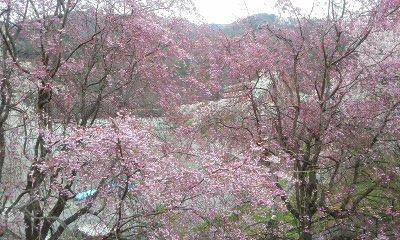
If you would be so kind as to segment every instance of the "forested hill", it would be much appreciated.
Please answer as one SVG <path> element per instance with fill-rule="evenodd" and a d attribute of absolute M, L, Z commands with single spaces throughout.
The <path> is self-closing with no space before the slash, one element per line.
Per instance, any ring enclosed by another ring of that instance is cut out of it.
<path fill-rule="evenodd" d="M 239 35 L 244 32 L 244 26 L 250 27 L 254 29 L 255 29 L 261 25 L 266 24 L 277 24 L 278 22 L 278 16 L 277 16 L 273 14 L 264 13 L 260 13 L 258 14 L 252 15 L 243 19 L 241 19 L 230 24 L 210 24 L 211 29 L 219 30 L 230 36 Z"/>

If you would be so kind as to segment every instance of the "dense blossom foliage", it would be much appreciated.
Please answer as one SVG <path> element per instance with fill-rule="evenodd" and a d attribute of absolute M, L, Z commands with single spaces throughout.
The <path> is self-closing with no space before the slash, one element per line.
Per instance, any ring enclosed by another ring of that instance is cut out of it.
<path fill-rule="evenodd" d="M 326 17 L 305 15 L 289 1 L 277 1 L 286 18 L 274 23 L 248 27 L 244 21 L 241 33 L 232 36 L 180 18 L 177 13 L 192 10 L 190 1 L 160 0 L 79 1 L 69 0 L 1 0 L 0 5 L 1 62 L 0 108 L 0 236 L 12 239 L 61 239 L 71 237 L 99 237 L 103 239 L 340 239 L 397 239 L 400 235 L 399 169 L 400 149 L 400 1 L 393 0 L 328 1 Z"/>

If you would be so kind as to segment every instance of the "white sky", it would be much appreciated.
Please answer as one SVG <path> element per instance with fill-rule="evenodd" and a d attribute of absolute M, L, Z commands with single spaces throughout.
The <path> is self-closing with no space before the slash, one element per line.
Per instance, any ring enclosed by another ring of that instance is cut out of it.
<path fill-rule="evenodd" d="M 275 13 L 274 8 L 277 0 L 193 0 L 195 4 L 199 14 L 203 17 L 205 22 L 212 23 L 221 23 L 219 24 L 229 23 L 233 22 L 239 18 L 258 13 Z M 306 10 L 312 8 L 313 0 L 293 0 L 294 4 L 299 7 Z"/>

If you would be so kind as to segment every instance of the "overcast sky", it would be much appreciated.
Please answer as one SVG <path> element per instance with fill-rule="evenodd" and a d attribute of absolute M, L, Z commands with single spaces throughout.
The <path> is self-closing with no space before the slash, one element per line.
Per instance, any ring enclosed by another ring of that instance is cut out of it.
<path fill-rule="evenodd" d="M 236 19 L 246 17 L 246 16 L 258 13 L 275 13 L 274 8 L 275 3 L 276 5 L 276 0 L 194 0 L 197 9 L 200 15 L 204 18 L 203 20 L 209 23 L 219 23 L 221 24 L 234 22 Z M 293 0 L 297 7 L 298 6 L 304 9 L 311 9 L 313 0 Z"/>

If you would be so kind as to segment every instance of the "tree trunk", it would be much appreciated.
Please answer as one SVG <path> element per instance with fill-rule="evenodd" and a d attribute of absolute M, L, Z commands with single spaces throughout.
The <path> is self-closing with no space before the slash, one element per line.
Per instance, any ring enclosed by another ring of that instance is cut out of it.
<path fill-rule="evenodd" d="M 311 218 L 312 220 L 311 216 L 304 216 L 300 222 L 300 226 L 299 239 L 302 240 L 312 240 L 312 231 L 311 227 L 312 223 Z"/>
<path fill-rule="evenodd" d="M 6 150 L 5 135 L 4 128 L 2 124 L 0 127 L 0 185 L 2 182 L 2 178 L 3 170 L 5 159 Z"/>
<path fill-rule="evenodd" d="M 302 240 L 312 240 L 312 236 L 311 232 L 309 232 L 304 229 L 303 229 L 300 235 L 299 239 Z"/>

